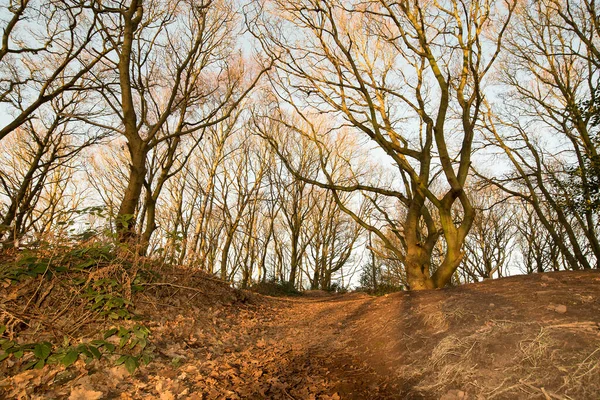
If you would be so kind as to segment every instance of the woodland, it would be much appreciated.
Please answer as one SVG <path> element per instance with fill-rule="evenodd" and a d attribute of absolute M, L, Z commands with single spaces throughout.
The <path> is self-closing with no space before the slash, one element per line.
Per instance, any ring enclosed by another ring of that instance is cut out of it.
<path fill-rule="evenodd" d="M 214 291 L 216 302 L 242 304 L 236 314 L 260 315 L 258 295 L 362 292 L 380 294 L 402 291 L 437 297 L 430 289 L 459 290 L 466 284 L 486 285 L 495 278 L 574 270 L 591 283 L 600 267 L 599 215 L 600 207 L 600 14 L 593 0 L 0 0 L 0 287 L 1 372 L 7 376 L 57 363 L 64 369 L 88 360 L 114 357 L 132 373 L 157 355 L 148 324 L 135 324 L 139 295 L 168 303 L 184 291 L 195 314 L 218 321 L 196 301 Z M 598 373 L 598 348 L 576 364 L 586 368 L 585 380 Z M 256 398 L 309 398 L 287 386 L 271 396 L 257 389 Z M 512 389 L 548 396 L 534 381 L 518 381 Z M 439 396 L 444 389 L 420 386 L 419 396 Z M 14 377 L 0 386 L 22 394 Z M 567 388 L 580 388 L 584 378 L 577 373 Z M 330 307 L 316 300 L 305 304 L 310 310 Z M 339 388 L 320 397 L 351 393 Z M 484 397 L 494 395 L 515 393 L 487 390 Z M 269 307 L 285 307 L 271 298 Z M 359 303 L 372 301 L 353 293 Z M 185 359 L 171 352 L 165 359 Z M 207 398 L 224 398 L 218 390 Z M 563 314 L 563 305 L 550 311 Z M 84 390 L 81 398 L 94 398 Z"/>
<path fill-rule="evenodd" d="M 269 279 L 303 288 L 347 287 L 354 271 L 370 286 L 381 283 L 413 289 L 433 288 L 518 273 L 598 268 L 598 109 L 599 21 L 594 2 L 582 1 L 434 1 L 389 3 L 175 1 L 91 2 L 81 1 L 9 1 L 2 8 L 0 172 L 0 236 L 3 248 L 40 246 L 84 240 L 130 243 L 140 255 L 201 269 L 243 287 Z"/>

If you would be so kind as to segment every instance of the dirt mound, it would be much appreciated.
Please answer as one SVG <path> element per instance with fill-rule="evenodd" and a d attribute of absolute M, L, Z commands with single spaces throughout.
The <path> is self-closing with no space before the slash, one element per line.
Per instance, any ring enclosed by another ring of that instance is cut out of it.
<path fill-rule="evenodd" d="M 510 399 L 519 398 L 599 398 L 600 391 L 600 274 L 596 272 L 565 272 L 513 277 L 436 291 L 399 293 L 368 301 L 355 302 L 341 310 L 345 317 L 338 319 L 343 326 L 337 340 L 353 355 L 354 363 L 361 363 L 375 370 L 382 379 L 378 387 L 389 388 L 385 393 L 375 394 L 357 391 L 354 398 L 486 398 Z M 322 315 L 330 314 L 324 309 Z"/>
<path fill-rule="evenodd" d="M 0 381 L 0 389 L 7 398 L 51 397 L 56 398 L 265 399 L 510 399 L 521 398 L 558 399 L 562 398 L 595 399 L 600 395 L 600 272 L 567 272 L 515 277 L 429 292 L 407 292 L 378 297 L 355 293 L 322 297 L 272 298 L 233 289 L 212 277 L 175 268 L 134 296 L 137 323 L 142 322 L 149 328 L 154 359 L 147 365 L 140 365 L 132 375 L 106 358 L 86 363 L 80 359 L 68 367 L 52 365 L 11 375 Z"/>

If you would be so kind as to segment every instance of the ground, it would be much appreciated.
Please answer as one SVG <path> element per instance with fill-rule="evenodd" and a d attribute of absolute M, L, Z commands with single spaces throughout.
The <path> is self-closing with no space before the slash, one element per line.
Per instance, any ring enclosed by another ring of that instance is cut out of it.
<path fill-rule="evenodd" d="M 276 298 L 230 289 L 221 283 L 200 277 L 194 282 L 183 272 L 169 281 L 149 288 L 135 297 L 136 313 L 151 331 L 150 339 L 155 347 L 153 361 L 130 375 L 123 366 L 114 366 L 106 359 L 86 364 L 81 359 L 70 367 L 54 366 L 7 375 L 0 382 L 0 397 L 92 399 L 97 398 L 224 399 L 536 399 L 600 399 L 600 273 L 585 271 L 513 277 L 433 291 L 396 293 L 378 298 L 359 293 L 330 295 L 317 292 L 289 298 Z"/>

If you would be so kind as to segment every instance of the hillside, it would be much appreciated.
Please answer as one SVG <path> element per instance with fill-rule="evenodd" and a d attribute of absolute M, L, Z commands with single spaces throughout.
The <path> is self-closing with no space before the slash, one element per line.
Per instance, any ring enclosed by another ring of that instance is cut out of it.
<path fill-rule="evenodd" d="M 143 324 L 150 332 L 146 339 L 152 360 L 129 374 L 125 365 L 115 366 L 114 357 L 106 356 L 98 359 L 78 357 L 67 367 L 59 363 L 22 371 L 22 362 L 10 357 L 0 364 L 0 398 L 88 398 L 233 399 L 513 399 L 594 399 L 600 397 L 600 275 L 597 271 L 552 273 L 508 278 L 435 291 L 398 293 L 377 298 L 357 293 L 342 295 L 307 295 L 291 298 L 274 298 L 234 289 L 205 275 L 181 269 L 163 270 L 161 280 L 145 284 L 145 289 L 132 294 L 131 319 L 118 322 L 132 333 L 136 324 Z M 1 307 L 5 325 L 9 315 L 23 340 L 56 342 L 59 338 L 75 343 L 89 341 L 113 323 L 89 320 L 89 315 L 64 301 L 68 291 L 52 289 L 39 277 L 3 286 Z"/>

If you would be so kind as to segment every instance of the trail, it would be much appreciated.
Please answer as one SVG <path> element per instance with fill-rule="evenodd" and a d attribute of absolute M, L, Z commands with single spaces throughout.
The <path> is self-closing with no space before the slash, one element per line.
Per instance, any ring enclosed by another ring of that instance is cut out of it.
<path fill-rule="evenodd" d="M 294 398 L 308 398 L 319 396 L 326 398 L 371 399 L 400 398 L 406 392 L 385 366 L 385 359 L 376 338 L 363 338 L 360 327 L 368 321 L 373 323 L 372 315 L 366 315 L 367 310 L 379 310 L 380 299 L 357 294 L 327 298 L 289 300 L 282 302 L 275 318 L 265 333 L 271 346 L 281 346 L 282 354 L 291 378 L 287 392 Z M 387 319 L 382 313 L 380 329 L 384 332 Z M 373 346 L 380 348 L 375 352 Z"/>
<path fill-rule="evenodd" d="M 398 293 L 379 298 L 357 293 L 317 297 L 271 298 L 244 292 L 233 292 L 232 299 L 172 291 L 161 297 L 140 298 L 139 314 L 146 318 L 152 333 L 156 356 L 151 364 L 142 367 L 131 377 L 123 368 L 100 363 L 91 367 L 78 360 L 73 371 L 50 370 L 30 371 L 14 376 L 10 384 L 27 392 L 29 398 L 58 398 L 83 399 L 106 398 L 131 399 L 156 398 L 165 400 L 178 399 L 470 399 L 561 398 L 596 399 L 600 394 L 600 274 L 595 271 L 563 273 L 511 278 L 437 291 Z"/>

